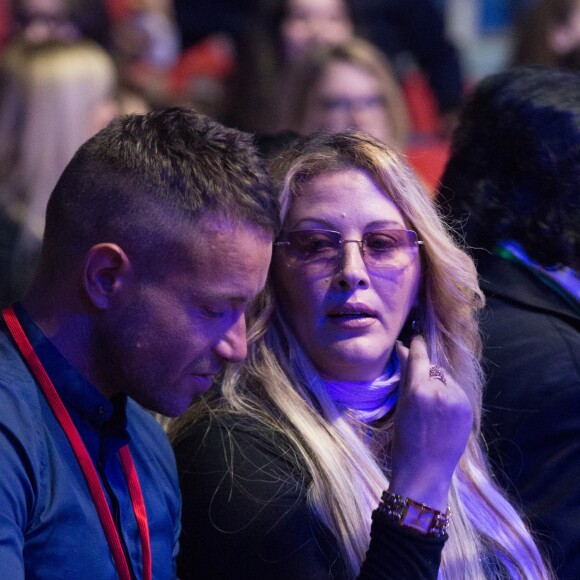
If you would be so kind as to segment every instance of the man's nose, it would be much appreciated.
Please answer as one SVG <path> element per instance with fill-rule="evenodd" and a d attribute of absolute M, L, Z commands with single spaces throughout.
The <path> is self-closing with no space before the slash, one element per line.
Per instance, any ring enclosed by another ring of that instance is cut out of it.
<path fill-rule="evenodd" d="M 224 359 L 230 362 L 241 362 L 247 355 L 247 341 L 245 315 L 241 313 L 233 325 L 231 325 L 221 339 L 216 344 L 213 349 L 215 354 Z"/>

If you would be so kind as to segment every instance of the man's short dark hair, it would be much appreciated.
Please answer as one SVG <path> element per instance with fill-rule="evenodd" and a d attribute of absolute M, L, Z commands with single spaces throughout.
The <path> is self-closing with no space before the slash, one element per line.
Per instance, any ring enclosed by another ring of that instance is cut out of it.
<path fill-rule="evenodd" d="M 512 240 L 520 243 L 530 258 L 545 266 L 561 264 L 580 270 L 580 73 L 534 66 L 511 69 L 491 76 L 482 81 L 464 106 L 458 127 L 453 137 L 450 159 L 442 177 L 438 200 L 444 210 L 457 223 L 470 246 L 492 249 L 498 241 Z"/>
<path fill-rule="evenodd" d="M 279 228 L 279 214 L 276 196 L 264 162 L 257 151 L 251 135 L 226 126 L 186 108 L 173 108 L 140 115 L 136 114 L 119 117 L 80 147 L 60 177 L 48 203 L 43 252 L 43 259 L 54 269 L 85 252 L 95 243 L 108 242 L 139 246 L 142 251 L 158 246 L 172 227 L 168 215 L 177 222 L 193 224 L 205 215 L 224 216 L 237 223 L 255 226 L 275 236 Z"/>

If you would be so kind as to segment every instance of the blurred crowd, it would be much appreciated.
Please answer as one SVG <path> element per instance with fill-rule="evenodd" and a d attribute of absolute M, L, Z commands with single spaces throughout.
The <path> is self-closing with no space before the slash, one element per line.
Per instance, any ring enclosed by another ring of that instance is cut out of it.
<path fill-rule="evenodd" d="M 244 0 L 201 1 L 173 0 L 5 0 L 0 5 L 0 259 L 3 273 L 1 302 L 20 294 L 38 257 L 46 202 L 59 174 L 80 144 L 106 124 L 117 113 L 139 112 L 176 105 L 188 105 L 229 125 L 258 134 L 265 146 L 277 148 L 272 135 L 306 134 L 319 130 L 361 129 L 400 149 L 433 195 L 448 156 L 448 144 L 462 102 L 481 76 L 515 64 L 536 62 L 552 66 L 579 67 L 580 3 L 576 0 L 412 0 Z"/>
<path fill-rule="evenodd" d="M 482 321 L 487 367 L 483 431 L 498 478 L 523 505 L 563 580 L 577 578 L 580 569 L 578 492 L 578 356 L 580 281 L 578 255 L 578 191 L 580 137 L 578 95 L 580 60 L 580 0 L 0 0 L 0 307 L 21 297 L 39 261 L 47 201 L 74 152 L 115 116 L 178 106 L 190 107 L 231 127 L 254 133 L 261 153 L 269 158 L 295 137 L 357 128 L 401 152 L 428 193 L 474 252 L 487 306 Z M 77 199 L 91 189 L 85 182 Z M 551 68 L 517 67 L 536 64 Z"/>

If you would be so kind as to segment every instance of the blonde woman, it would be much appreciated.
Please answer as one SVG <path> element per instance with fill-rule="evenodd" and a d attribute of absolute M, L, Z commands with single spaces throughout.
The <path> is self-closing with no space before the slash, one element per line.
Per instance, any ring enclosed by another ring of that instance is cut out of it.
<path fill-rule="evenodd" d="M 409 134 L 409 121 L 403 93 L 388 60 L 378 49 L 363 39 L 355 37 L 341 44 L 316 46 L 308 52 L 290 68 L 286 76 L 280 84 L 278 130 L 292 130 L 304 136 L 320 130 L 338 131 L 354 129 L 366 132 L 392 146 L 401 149 L 407 145 Z"/>
<path fill-rule="evenodd" d="M 413 140 L 405 97 L 388 59 L 375 46 L 360 38 L 354 37 L 346 42 L 332 46 L 317 46 L 307 53 L 287 71 L 287 75 L 280 85 L 276 129 L 280 132 L 290 130 L 301 135 L 308 135 L 318 131 L 331 131 L 358 130 L 369 134 L 405 154 L 409 163 L 423 182 L 429 194 L 433 195 L 447 158 L 447 146 L 444 141 L 430 140 L 424 142 Z"/>
<path fill-rule="evenodd" d="M 472 260 L 456 246 L 411 171 L 392 150 L 370 136 L 349 132 L 305 138 L 274 161 L 273 172 L 280 184 L 283 227 L 274 251 L 270 288 L 252 321 L 247 364 L 230 368 L 212 395 L 192 408 L 174 427 L 173 436 L 184 498 L 179 577 L 284 579 L 371 578 L 501 578 L 538 579 L 551 577 L 524 523 L 491 479 L 479 441 L 481 402 L 480 341 L 475 317 L 483 302 Z"/>
<path fill-rule="evenodd" d="M 116 94 L 117 80 L 113 60 L 103 48 L 90 41 L 50 40 L 36 44 L 19 41 L 7 47 L 4 53 L 1 71 L 2 81 L 0 91 L 0 202 L 12 218 L 20 224 L 20 231 L 13 268 L 15 275 L 25 278 L 19 285 L 25 287 L 27 275 L 23 270 L 32 269 L 43 233 L 46 204 L 59 176 L 80 145 L 108 123 L 117 112 Z"/>

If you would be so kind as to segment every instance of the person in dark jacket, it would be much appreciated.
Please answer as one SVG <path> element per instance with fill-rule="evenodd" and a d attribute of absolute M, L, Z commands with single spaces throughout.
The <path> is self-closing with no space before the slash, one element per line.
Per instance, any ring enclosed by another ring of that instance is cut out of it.
<path fill-rule="evenodd" d="M 283 227 L 274 251 L 269 284 L 259 308 L 250 318 L 248 363 L 227 369 L 223 379 L 174 426 L 173 435 L 183 500 L 178 576 L 183 579 L 340 580 L 423 580 L 439 578 L 550 578 L 527 528 L 491 478 L 479 442 L 481 373 L 478 358 L 481 347 L 475 315 L 483 302 L 473 262 L 454 242 L 415 176 L 394 150 L 372 137 L 355 131 L 302 137 L 273 159 L 270 167 L 280 190 Z M 421 334 L 403 345 L 397 339 L 409 335 L 409 326 Z"/>
<path fill-rule="evenodd" d="M 458 233 L 472 246 L 488 305 L 482 319 L 488 387 L 484 391 L 483 431 L 498 478 L 522 504 L 540 538 L 546 545 L 560 579 L 571 580 L 580 577 L 580 398 L 580 74 L 541 67 L 523 67 L 496 74 L 481 82 L 465 107 L 453 139 L 451 156 L 443 176 L 438 201 L 457 223 Z"/>

